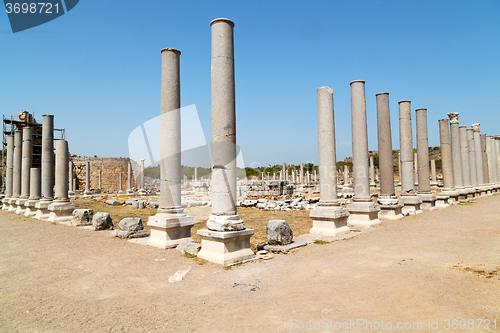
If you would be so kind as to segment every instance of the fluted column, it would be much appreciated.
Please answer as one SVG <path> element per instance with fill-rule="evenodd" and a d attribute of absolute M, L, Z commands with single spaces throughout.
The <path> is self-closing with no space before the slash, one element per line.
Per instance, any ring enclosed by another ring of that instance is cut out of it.
<path fill-rule="evenodd" d="M 366 228 L 379 223 L 378 214 L 380 207 L 372 202 L 370 191 L 368 170 L 368 142 L 365 94 L 365 82 L 360 80 L 350 82 L 351 88 L 351 115 L 352 137 L 353 167 L 354 191 L 353 202 L 346 207 L 350 213 L 348 224 L 349 227 L 358 228 Z"/>
<path fill-rule="evenodd" d="M 347 225 L 347 221 L 349 214 L 348 210 L 341 207 L 337 197 L 337 179 L 336 158 L 335 135 L 335 127 L 333 97 L 333 90 L 328 87 L 322 87 L 317 89 L 318 127 L 318 145 L 319 161 L 320 183 L 320 201 L 315 209 L 311 210 L 310 217 L 313 221 L 313 226 L 309 233 L 313 234 L 333 236 L 349 232 Z"/>
<path fill-rule="evenodd" d="M 254 230 L 244 228 L 243 222 L 237 214 L 236 198 L 236 160 L 237 156 L 236 141 L 236 122 L 234 66 L 234 44 L 233 33 L 234 23 L 230 20 L 222 18 L 211 21 L 212 35 L 211 72 L 211 110 L 212 128 L 211 132 L 212 182 L 212 212 L 207 223 L 208 230 L 199 230 L 198 233 L 202 239 L 202 248 L 198 255 L 200 258 L 226 265 L 236 261 L 252 258 L 255 254 L 250 249 L 250 238 Z"/>
<path fill-rule="evenodd" d="M 411 117 L 411 102 L 408 100 L 399 101 L 400 143 L 400 147 L 402 171 L 402 185 L 401 194 L 399 201 L 404 205 L 404 209 L 410 214 L 416 214 L 421 212 L 421 200 L 417 195 L 414 188 L 415 179 L 414 178 L 413 153 L 412 128 Z"/>
<path fill-rule="evenodd" d="M 161 153 L 160 202 L 158 212 L 155 216 L 150 217 L 147 224 L 151 229 L 151 236 L 147 244 L 158 247 L 165 248 L 175 247 L 182 242 L 192 242 L 191 233 L 191 228 L 194 224 L 193 218 L 185 214 L 181 204 L 181 137 L 180 82 L 180 51 L 170 48 L 161 50 L 162 58 L 161 110 Z M 198 178 L 196 166 L 194 172 L 195 182 Z M 143 174 L 143 160 L 141 160 L 141 173 Z"/>
<path fill-rule="evenodd" d="M 418 195 L 422 202 L 421 209 L 427 211 L 434 210 L 436 209 L 435 204 L 436 198 L 431 191 L 429 175 L 429 159 L 428 140 L 427 117 L 427 109 L 423 108 L 415 110 L 416 116 L 417 141 L 418 167 Z"/>

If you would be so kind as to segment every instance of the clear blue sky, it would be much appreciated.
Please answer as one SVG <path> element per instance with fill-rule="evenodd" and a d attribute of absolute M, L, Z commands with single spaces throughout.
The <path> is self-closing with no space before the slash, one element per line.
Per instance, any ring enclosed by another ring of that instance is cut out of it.
<path fill-rule="evenodd" d="M 15 115 L 22 109 L 34 112 L 38 121 L 44 113 L 55 114 L 55 127 L 65 127 L 71 153 L 84 156 L 128 157 L 128 135 L 139 125 L 160 114 L 161 48 L 172 47 L 181 50 L 181 102 L 184 107 L 195 103 L 208 143 L 210 139 L 210 21 L 221 16 L 235 21 L 235 47 L 237 126 L 237 141 L 241 148 L 247 165 L 311 162 L 318 162 L 316 88 L 327 85 L 334 89 L 337 147 L 337 160 L 351 155 L 350 80 L 365 80 L 370 150 L 377 150 L 375 93 L 389 91 L 394 149 L 399 148 L 398 100 L 412 100 L 412 109 L 428 108 L 429 145 L 439 145 L 438 119 L 446 118 L 446 112 L 459 112 L 461 126 L 481 122 L 481 132 L 491 135 L 500 134 L 500 1 L 174 1 L 158 0 L 136 1 L 106 1 L 82 0 L 72 11 L 55 20 L 24 32 L 12 34 L 5 11 L 0 14 L 0 108 L 2 114 Z"/>

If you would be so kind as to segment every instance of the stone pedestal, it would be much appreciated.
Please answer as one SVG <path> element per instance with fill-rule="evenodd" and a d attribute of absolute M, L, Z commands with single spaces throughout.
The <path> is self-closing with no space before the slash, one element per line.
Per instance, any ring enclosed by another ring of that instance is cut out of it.
<path fill-rule="evenodd" d="M 49 214 L 48 221 L 56 223 L 70 223 L 73 218 L 72 214 L 75 206 L 68 201 L 62 201 L 54 200 L 48 207 Z"/>
<path fill-rule="evenodd" d="M 49 209 L 50 204 L 52 204 L 52 200 L 41 199 L 41 200 L 36 203 L 34 207 L 38 210 L 37 211 L 34 217 L 34 218 L 40 220 L 48 220 L 49 218 L 50 213 L 48 207 Z"/>
<path fill-rule="evenodd" d="M 436 209 L 441 209 L 449 207 L 449 202 L 448 204 L 449 196 L 443 195 L 438 195 L 437 197 L 436 195 L 436 200 L 435 205 Z"/>
<path fill-rule="evenodd" d="M 335 236 L 343 234 L 350 232 L 347 222 L 350 214 L 348 210 L 343 208 L 340 206 L 330 206 L 324 205 L 322 206 L 318 205 L 315 209 L 311 210 L 309 217 L 313 220 L 313 226 L 310 231 L 310 234 L 314 235 L 323 236 Z"/>
<path fill-rule="evenodd" d="M 380 209 L 378 216 L 379 220 L 394 220 L 399 219 L 403 217 L 402 212 L 403 205 L 401 204 L 396 196 L 390 197 L 380 197 L 377 202 L 378 202 Z"/>
<path fill-rule="evenodd" d="M 176 214 L 174 213 L 159 213 L 154 216 L 150 216 L 147 224 L 151 229 L 151 234 L 147 244 L 153 246 L 166 249 L 175 247 L 182 242 L 193 242 L 191 235 L 191 229 L 194 224 L 193 218 L 183 213 Z"/>
<path fill-rule="evenodd" d="M 216 263 L 224 265 L 229 265 L 238 262 L 251 259 L 255 256 L 253 252 L 250 248 L 250 238 L 254 233 L 254 229 L 245 229 L 240 231 L 222 232 L 207 230 L 199 230 L 198 233 L 202 240 L 202 248 L 198 255 L 199 258 Z"/>
<path fill-rule="evenodd" d="M 377 225 L 381 223 L 378 216 L 380 209 L 379 205 L 375 204 L 370 201 L 362 202 L 354 202 L 348 205 L 347 208 L 350 214 L 348 222 L 348 227 L 352 229 L 359 229 L 368 228 L 372 226 Z"/>
<path fill-rule="evenodd" d="M 436 206 L 435 208 L 437 198 L 431 193 L 419 193 L 417 194 L 421 201 L 421 210 L 426 211 L 431 211 L 436 209 Z"/>
<path fill-rule="evenodd" d="M 422 201 L 419 195 L 415 194 L 402 194 L 399 198 L 399 203 L 403 205 L 403 209 L 407 211 L 410 215 L 414 215 L 422 212 L 422 208 L 421 207 Z"/>

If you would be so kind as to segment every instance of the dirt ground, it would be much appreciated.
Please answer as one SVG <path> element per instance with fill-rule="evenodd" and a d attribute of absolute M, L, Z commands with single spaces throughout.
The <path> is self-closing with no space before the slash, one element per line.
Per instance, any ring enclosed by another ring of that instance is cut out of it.
<path fill-rule="evenodd" d="M 474 204 L 452 206 L 447 209 L 419 214 L 363 231 L 357 237 L 328 244 L 313 244 L 287 255 L 277 255 L 271 260 L 250 263 L 226 269 L 218 265 L 183 256 L 177 250 L 162 250 L 110 237 L 109 232 L 99 232 L 20 217 L 0 210 L 0 332 L 248 332 L 337 331 L 378 332 L 401 327 L 408 332 L 500 331 L 500 195 L 480 199 Z M 182 282 L 169 283 L 168 278 L 178 271 L 190 268 Z M 253 291 L 234 291 L 234 283 L 254 285 L 260 289 Z"/>

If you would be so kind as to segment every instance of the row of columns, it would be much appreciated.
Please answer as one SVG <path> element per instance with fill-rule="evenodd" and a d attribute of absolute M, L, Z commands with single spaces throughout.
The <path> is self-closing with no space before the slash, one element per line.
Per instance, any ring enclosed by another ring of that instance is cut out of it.
<path fill-rule="evenodd" d="M 411 115 L 411 102 L 407 100 L 399 101 L 400 157 L 400 172 L 401 194 L 398 200 L 395 194 L 390 116 L 388 93 L 376 93 L 377 105 L 378 143 L 380 178 L 380 195 L 375 205 L 370 194 L 369 172 L 374 180 L 373 160 L 368 158 L 368 144 L 364 81 L 352 81 L 351 86 L 351 111 L 354 189 L 353 201 L 345 209 L 340 206 L 337 199 L 337 177 L 335 153 L 335 135 L 333 101 L 333 91 L 328 87 L 318 88 L 318 130 L 320 185 L 320 201 L 317 207 L 311 211 L 310 216 L 313 221 L 312 234 L 333 236 L 347 232 L 351 228 L 364 228 L 379 224 L 381 219 L 395 219 L 403 217 L 402 208 L 411 214 L 447 207 L 449 200 L 463 202 L 476 197 L 478 193 L 488 194 L 500 190 L 500 137 L 491 137 L 479 133 L 479 124 L 472 125 L 472 130 L 458 125 L 458 113 L 448 113 L 449 119 L 439 119 L 443 176 L 443 190 L 438 197 L 432 194 L 429 173 L 432 173 L 432 185 L 437 185 L 435 161 L 429 161 L 427 117 L 427 108 L 415 109 L 417 136 L 417 153 L 413 159 L 413 143 Z M 418 182 L 418 191 L 415 190 L 415 182 Z"/>
<path fill-rule="evenodd" d="M 67 140 L 56 140 L 56 160 L 54 164 L 53 129 L 53 115 L 42 115 L 42 158 L 41 168 L 32 168 L 33 156 L 33 133 L 32 128 L 26 127 L 7 136 L 7 163 L 5 196 L 2 202 L 2 209 L 14 212 L 18 214 L 36 218 L 40 220 L 48 220 L 54 222 L 66 222 L 70 220 L 74 206 L 69 203 L 68 190 L 68 180 L 69 156 Z M 55 197 L 54 194 L 54 181 L 55 183 Z"/>

